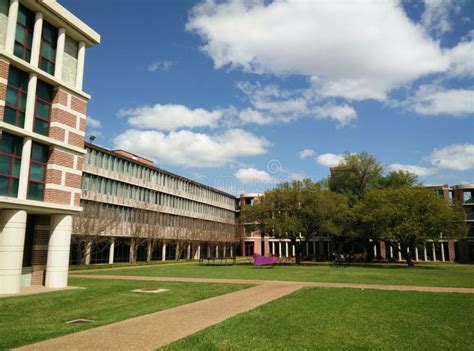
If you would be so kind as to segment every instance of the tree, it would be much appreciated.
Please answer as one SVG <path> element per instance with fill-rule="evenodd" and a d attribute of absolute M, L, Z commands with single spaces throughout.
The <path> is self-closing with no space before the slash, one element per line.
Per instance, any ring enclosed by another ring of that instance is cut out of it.
<path fill-rule="evenodd" d="M 341 235 L 345 229 L 347 221 L 351 218 L 347 198 L 343 195 L 322 190 L 320 186 L 308 180 L 280 184 L 274 189 L 266 192 L 254 206 L 246 206 L 242 212 L 242 220 L 248 227 L 258 229 L 265 235 L 270 235 L 277 238 L 289 239 L 295 247 L 296 261 L 298 265 L 301 261 L 301 244 L 316 235 Z"/>
<path fill-rule="evenodd" d="M 355 154 L 345 153 L 341 162 L 339 165 L 331 169 L 331 175 L 328 180 L 329 189 L 335 192 L 344 194 L 348 196 L 352 205 L 364 197 L 366 191 L 376 186 L 380 180 L 384 171 L 384 166 L 375 159 L 377 158 L 365 152 Z"/>
<path fill-rule="evenodd" d="M 99 202 L 86 200 L 81 202 L 82 212 L 81 212 L 73 217 L 73 226 L 72 230 L 74 235 L 72 239 L 76 242 L 79 255 L 81 258 L 81 264 L 84 264 L 86 259 L 90 253 L 91 248 L 105 242 L 110 240 L 109 237 L 104 235 L 108 231 L 112 230 L 120 221 L 120 216 L 118 210 L 114 207 L 103 204 Z"/>
<path fill-rule="evenodd" d="M 398 171 L 393 171 L 389 173 L 385 176 L 381 177 L 378 182 L 377 187 L 382 188 L 392 188 L 411 187 L 419 185 L 418 178 L 416 174 L 401 170 L 396 170 Z"/>
<path fill-rule="evenodd" d="M 413 266 L 413 254 L 417 246 L 429 239 L 433 240 L 458 238 L 464 235 L 466 230 L 462 212 L 458 205 L 451 205 L 439 198 L 431 190 L 420 188 L 388 188 L 369 190 L 363 200 L 356 206 L 355 210 L 365 236 L 375 239 L 383 239 L 388 241 L 395 251 L 399 250 L 409 266 Z"/>

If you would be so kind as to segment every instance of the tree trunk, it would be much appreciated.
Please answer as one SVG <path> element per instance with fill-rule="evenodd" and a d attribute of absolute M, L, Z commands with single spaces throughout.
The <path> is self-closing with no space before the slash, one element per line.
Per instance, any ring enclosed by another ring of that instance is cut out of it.
<path fill-rule="evenodd" d="M 301 263 L 301 241 L 292 240 L 291 242 L 295 247 L 295 261 L 297 265 L 300 265 Z"/>
<path fill-rule="evenodd" d="M 402 255 L 405 259 L 409 267 L 414 267 L 414 262 L 412 258 L 412 255 L 413 249 L 409 251 L 410 245 L 405 243 L 401 243 L 400 246 Z"/>

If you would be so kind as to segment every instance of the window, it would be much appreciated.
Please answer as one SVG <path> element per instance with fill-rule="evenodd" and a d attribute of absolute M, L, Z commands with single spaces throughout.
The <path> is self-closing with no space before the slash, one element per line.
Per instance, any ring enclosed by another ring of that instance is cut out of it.
<path fill-rule="evenodd" d="M 0 148 L 0 195 L 2 196 L 17 197 L 21 161 L 21 157 L 23 141 L 22 138 L 3 132 L 1 137 Z"/>
<path fill-rule="evenodd" d="M 49 129 L 51 108 L 53 97 L 53 87 L 48 84 L 38 80 L 37 88 L 36 93 L 36 102 L 34 120 L 34 132 L 47 136 L 49 133 Z"/>
<path fill-rule="evenodd" d="M 13 66 L 10 66 L 8 78 L 8 84 L 6 94 L 6 98 L 4 116 L 3 120 L 7 123 L 23 128 L 24 127 L 26 103 L 27 98 L 28 74 L 20 70 Z"/>
<path fill-rule="evenodd" d="M 29 181 L 28 190 L 28 199 L 34 200 L 43 201 L 44 197 L 45 181 L 46 175 L 46 171 L 47 163 L 49 155 L 49 146 L 36 143 L 32 143 L 32 147 L 30 169 Z"/>
<path fill-rule="evenodd" d="M 41 48 L 39 62 L 39 68 L 49 73 L 49 74 L 54 75 L 56 54 L 56 49 L 58 33 L 57 29 L 46 22 L 44 23 L 42 31 Z"/>
<path fill-rule="evenodd" d="M 15 34 L 14 55 L 30 63 L 32 45 L 35 16 L 33 12 L 29 10 L 24 6 L 20 5 L 18 15 L 17 25 Z"/>

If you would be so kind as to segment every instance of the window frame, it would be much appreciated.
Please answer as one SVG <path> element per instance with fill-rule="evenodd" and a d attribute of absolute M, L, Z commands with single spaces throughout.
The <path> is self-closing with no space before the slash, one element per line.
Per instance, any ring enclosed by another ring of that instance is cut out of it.
<path fill-rule="evenodd" d="M 33 152 L 32 153 L 30 157 L 30 159 L 28 177 L 27 197 L 29 200 L 38 201 L 44 201 L 44 197 L 46 188 L 46 182 L 47 170 L 48 160 L 51 152 L 52 151 L 48 150 L 48 155 L 45 162 L 42 162 L 34 160 L 32 156 Z M 45 171 L 43 175 L 43 181 L 41 181 L 31 180 L 31 172 L 33 164 L 38 165 L 44 166 Z M 43 184 L 44 186 L 42 195 L 40 200 L 30 198 L 30 187 L 31 183 L 38 184 Z M 32 149 L 32 151 L 35 144 L 36 144 L 49 149 L 49 145 L 33 142 Z"/>
<path fill-rule="evenodd" d="M 5 106 L 3 120 L 5 120 L 6 109 L 8 108 L 14 110 L 15 110 L 15 126 L 22 128 L 24 128 L 25 119 L 26 111 L 26 102 L 28 90 L 29 81 L 29 77 L 27 73 L 12 65 L 10 65 L 9 72 L 10 76 L 10 70 L 15 70 L 19 72 L 20 78 L 20 85 L 19 87 L 12 85 L 10 78 L 7 81 L 7 85 L 5 99 Z M 9 105 L 7 97 L 9 89 L 16 91 L 16 106 Z M 25 106 L 24 110 L 21 110 L 20 105 L 21 97 L 23 94 L 25 97 Z M 22 78 L 26 78 L 26 89 L 24 90 L 22 89 L 21 84 Z M 19 113 L 23 113 L 23 125 L 18 124 L 19 117 Z"/>
<path fill-rule="evenodd" d="M 15 30 L 14 48 L 16 43 L 20 44 L 22 47 L 22 55 L 18 56 L 15 54 L 13 55 L 29 63 L 31 62 L 32 50 L 33 38 L 34 32 L 35 16 L 34 12 L 29 9 L 21 3 L 18 12 L 25 10 L 25 17 L 32 16 L 32 26 L 30 29 L 27 22 L 26 27 L 18 21 L 18 18 L 17 18 Z M 23 28 L 23 43 L 17 41 L 16 36 L 17 31 L 19 26 Z M 31 47 L 28 47 L 27 42 L 28 35 L 24 35 L 30 32 L 32 40 Z M 29 61 L 25 57 L 25 52 L 29 50 Z M 14 51 L 15 52 L 15 48 Z"/>
<path fill-rule="evenodd" d="M 37 83 L 35 98 L 34 116 L 33 127 L 33 131 L 38 134 L 46 136 L 49 136 L 50 133 L 51 121 L 52 106 L 54 98 L 54 89 L 51 85 L 40 80 L 38 80 Z M 50 87 L 51 87 L 52 92 L 51 97 L 51 101 L 48 101 L 44 99 L 38 95 L 38 88 L 40 84 L 44 84 Z M 49 109 L 48 118 L 47 120 L 45 119 L 37 113 L 38 109 L 38 100 L 39 100 L 43 103 L 49 105 Z M 40 133 L 36 132 L 36 124 L 37 120 L 40 120 L 47 123 L 48 125 L 47 133 L 45 134 Z"/>
<path fill-rule="evenodd" d="M 19 160 L 21 164 L 22 154 L 23 138 L 13 134 L 7 133 L 4 132 L 4 136 L 6 134 L 13 137 L 14 139 L 18 139 L 21 143 L 20 154 L 16 155 L 13 150 L 13 153 L 6 153 L 0 150 L 0 154 L 1 156 L 5 156 L 10 158 L 9 165 L 9 172 L 8 176 L 7 174 L 0 173 L 0 176 L 8 179 L 8 195 L 0 195 L 0 196 L 13 197 L 18 197 L 18 189 L 16 193 L 17 194 L 12 194 L 12 186 L 13 180 L 17 180 L 19 182 L 20 175 L 19 173 L 18 177 L 13 176 L 13 171 L 15 160 Z"/>
<path fill-rule="evenodd" d="M 41 36 L 40 51 L 39 53 L 38 68 L 47 73 L 54 76 L 56 69 L 57 44 L 58 40 L 59 33 L 58 29 L 49 23 L 45 21 L 44 20 Z M 45 57 L 42 55 L 43 51 L 44 42 L 46 42 L 51 45 L 52 48 L 54 48 L 54 59 L 50 59 Z M 56 31 L 56 41 L 52 42 L 45 38 L 44 35 L 45 31 L 45 27 L 49 27 L 54 30 Z M 48 63 L 52 64 L 53 69 L 52 73 L 47 71 L 47 70 L 42 68 L 42 64 L 43 60 L 48 62 Z"/>

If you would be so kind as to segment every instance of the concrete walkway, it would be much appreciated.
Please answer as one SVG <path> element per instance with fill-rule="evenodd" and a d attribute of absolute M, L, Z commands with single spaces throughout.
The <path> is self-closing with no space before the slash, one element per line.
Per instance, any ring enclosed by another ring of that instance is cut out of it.
<path fill-rule="evenodd" d="M 72 334 L 19 348 L 18 350 L 145 350 L 153 350 L 223 321 L 238 314 L 251 310 L 261 305 L 291 293 L 303 287 L 302 285 L 281 283 L 270 286 L 266 285 L 261 285 L 181 306 L 112 324 Z"/>
<path fill-rule="evenodd" d="M 21 350 L 126 350 L 153 350 L 190 335 L 210 326 L 214 325 L 234 316 L 248 311 L 305 287 L 353 288 L 358 289 L 367 289 L 445 293 L 461 293 L 474 294 L 474 288 L 462 288 L 392 285 L 337 283 L 258 280 L 221 279 L 203 278 L 159 277 L 113 275 L 98 275 L 70 274 L 75 278 L 146 281 L 167 282 L 188 282 L 242 284 L 253 284 L 257 286 L 228 294 L 215 297 L 185 305 L 107 325 L 30 345 L 17 349 Z"/>
<path fill-rule="evenodd" d="M 207 278 L 196 278 L 174 277 L 161 277 L 139 276 L 113 275 L 91 275 L 71 274 L 71 277 L 78 278 L 103 279 L 120 280 L 164 281 L 171 282 L 215 283 L 236 284 L 271 285 L 292 285 L 310 287 L 346 288 L 383 290 L 406 291 L 434 292 L 451 293 L 461 293 L 474 294 L 474 288 L 437 287 L 427 286 L 397 285 L 371 284 L 342 283 L 320 282 L 308 282 L 286 281 L 260 280 L 227 279 Z"/>

